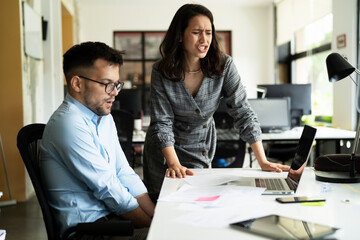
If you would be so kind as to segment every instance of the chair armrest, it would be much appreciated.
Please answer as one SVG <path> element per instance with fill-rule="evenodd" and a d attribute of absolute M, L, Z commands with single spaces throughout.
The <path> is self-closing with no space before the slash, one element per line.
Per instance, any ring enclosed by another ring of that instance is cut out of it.
<path fill-rule="evenodd" d="M 134 227 L 132 222 L 126 220 L 122 221 L 116 220 L 117 221 L 105 222 L 98 222 L 84 223 L 80 223 L 75 226 L 68 228 L 64 233 L 62 237 L 63 240 L 68 239 L 69 236 L 73 233 L 81 233 L 89 235 L 93 235 L 116 236 L 132 236 L 134 231 Z"/>

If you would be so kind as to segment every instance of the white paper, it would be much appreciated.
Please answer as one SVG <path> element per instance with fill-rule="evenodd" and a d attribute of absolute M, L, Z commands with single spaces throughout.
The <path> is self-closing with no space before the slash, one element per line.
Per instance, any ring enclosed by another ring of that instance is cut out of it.
<path fill-rule="evenodd" d="M 5 240 L 6 234 L 6 230 L 1 230 L 0 228 L 0 240 Z"/>
<path fill-rule="evenodd" d="M 218 186 L 200 187 L 195 187 L 185 184 L 177 191 L 161 198 L 157 201 L 172 202 L 191 203 L 196 204 L 202 207 L 222 207 L 232 205 L 236 205 L 244 201 L 248 201 L 257 200 L 265 190 L 265 188 L 261 188 L 242 186 Z"/>
<path fill-rule="evenodd" d="M 230 223 L 247 220 L 253 218 L 259 217 L 271 214 L 271 208 L 267 207 L 265 203 L 259 203 L 256 201 L 251 202 L 253 203 L 248 204 L 244 203 L 237 207 L 215 208 L 193 211 L 173 219 L 173 221 L 179 223 L 194 226 L 200 227 L 215 228 L 221 228 L 228 227 Z"/>

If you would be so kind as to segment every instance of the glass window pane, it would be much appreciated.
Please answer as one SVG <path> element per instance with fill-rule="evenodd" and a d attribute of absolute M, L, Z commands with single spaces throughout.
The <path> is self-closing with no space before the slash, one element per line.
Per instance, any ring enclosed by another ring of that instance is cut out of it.
<path fill-rule="evenodd" d="M 134 33 L 128 32 L 130 33 L 118 32 L 114 32 L 114 47 L 119 50 L 124 50 L 125 52 L 124 58 L 125 60 L 129 59 L 134 60 L 141 60 L 142 58 L 142 40 L 141 33 Z"/>
<path fill-rule="evenodd" d="M 328 15 L 315 22 L 308 25 L 304 28 L 296 32 L 295 34 L 296 50 L 295 48 L 296 53 L 304 52 L 328 43 L 332 43 L 332 34 L 333 18 L 332 14 L 328 14 Z"/>
<path fill-rule="evenodd" d="M 160 54 L 159 47 L 165 35 L 165 32 L 148 32 L 150 33 L 145 33 L 145 59 L 160 59 Z"/>
<path fill-rule="evenodd" d="M 333 115 L 333 104 L 332 99 L 333 91 L 332 84 L 328 80 L 327 71 L 325 61 L 326 57 L 330 54 L 331 51 L 327 51 L 320 53 L 296 60 L 295 63 L 295 78 L 297 84 L 301 84 L 312 83 L 312 115 L 329 116 Z"/>
<path fill-rule="evenodd" d="M 130 87 L 131 89 L 132 85 L 142 85 L 143 83 L 142 64 L 141 62 L 135 62 L 125 61 L 123 65 L 120 69 L 120 80 L 125 82 L 126 83 L 124 87 L 128 88 Z"/>

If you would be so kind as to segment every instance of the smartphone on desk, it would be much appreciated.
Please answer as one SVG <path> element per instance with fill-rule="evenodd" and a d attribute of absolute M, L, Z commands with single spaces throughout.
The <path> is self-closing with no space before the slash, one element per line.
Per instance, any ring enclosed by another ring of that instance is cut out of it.
<path fill-rule="evenodd" d="M 322 202 L 326 201 L 326 199 L 318 197 L 310 197 L 304 196 L 300 196 L 298 197 L 280 197 L 275 199 L 277 202 L 282 203 L 294 203 L 311 202 Z"/>

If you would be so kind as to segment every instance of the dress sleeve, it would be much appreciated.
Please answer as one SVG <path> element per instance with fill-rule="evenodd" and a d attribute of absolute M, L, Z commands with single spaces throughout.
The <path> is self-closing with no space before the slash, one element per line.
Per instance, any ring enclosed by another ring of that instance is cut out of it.
<path fill-rule="evenodd" d="M 153 68 L 151 78 L 151 97 L 150 95 L 151 102 L 150 106 L 151 116 L 150 132 L 152 140 L 161 149 L 168 146 L 174 146 L 175 141 L 174 136 L 173 129 L 174 113 L 170 102 L 168 98 L 169 97 L 166 91 L 164 86 L 165 82 L 170 80 L 164 79 L 160 73 Z"/>
<path fill-rule="evenodd" d="M 227 60 L 224 72 L 224 80 L 223 93 L 229 114 L 234 118 L 234 122 L 235 128 L 240 129 L 240 135 L 242 139 L 250 144 L 261 140 L 261 131 L 259 122 L 255 113 L 251 108 L 248 102 L 247 97 L 246 91 L 236 68 L 235 64 L 230 56 L 226 56 Z"/>

